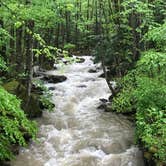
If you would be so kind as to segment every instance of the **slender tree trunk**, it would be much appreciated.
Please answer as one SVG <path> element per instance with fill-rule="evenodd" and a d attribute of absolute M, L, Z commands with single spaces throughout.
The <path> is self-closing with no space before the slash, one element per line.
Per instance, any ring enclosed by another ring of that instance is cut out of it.
<path fill-rule="evenodd" d="M 98 35 L 98 4 L 96 0 L 95 5 L 95 34 Z"/>
<path fill-rule="evenodd" d="M 60 31 L 60 24 L 58 22 L 57 27 L 55 34 L 55 44 L 58 48 L 59 46 L 59 37 L 60 33 L 59 35 Z"/>
<path fill-rule="evenodd" d="M 140 50 L 139 45 L 139 34 L 140 33 L 136 32 L 136 29 L 139 25 L 138 15 L 134 13 L 132 13 L 130 17 L 130 22 L 129 20 L 130 24 L 131 28 L 132 28 L 132 32 L 133 46 L 132 52 L 133 54 L 133 61 L 137 61 L 139 58 L 139 48 Z"/>
<path fill-rule="evenodd" d="M 112 86 L 108 77 L 108 75 L 106 69 L 103 55 L 101 55 L 102 68 L 104 73 L 105 78 L 108 86 L 111 91 L 112 95 L 112 97 L 116 96 L 116 92 Z"/>
<path fill-rule="evenodd" d="M 75 27 L 75 44 L 78 45 L 78 26 L 79 13 L 78 8 L 79 4 L 78 0 L 76 2 L 76 9 L 75 22 L 76 22 Z M 78 46 L 78 47 L 79 47 L 80 46 Z"/>
<path fill-rule="evenodd" d="M 12 25 L 10 29 L 10 36 L 13 38 L 10 38 L 10 47 L 9 45 L 10 49 L 10 52 L 9 50 L 10 54 L 10 59 L 9 57 L 10 60 L 8 61 L 12 64 L 14 64 L 16 60 L 16 55 L 15 57 L 16 53 L 15 49 L 16 51 L 15 46 L 15 32 L 14 25 Z"/>
<path fill-rule="evenodd" d="M 33 50 L 33 39 L 31 35 L 32 34 L 26 33 L 26 51 L 27 65 L 26 63 L 27 69 L 27 97 L 28 95 L 27 106 L 28 106 L 30 100 L 31 90 L 32 85 L 33 73 L 33 53 L 32 48 Z M 33 20 L 29 20 L 28 22 L 27 20 L 26 26 L 27 26 L 29 30 L 33 32 L 34 25 L 34 21 Z"/>
<path fill-rule="evenodd" d="M 22 26 L 17 29 L 16 30 L 16 69 L 17 73 L 19 73 L 23 72 L 23 61 L 22 46 L 22 37 L 23 31 Z"/>
<path fill-rule="evenodd" d="M 6 52 L 6 46 L 7 45 L 3 44 L 0 49 L 0 55 L 5 59 L 3 60 L 7 61 Z M 0 19 L 0 28 L 4 28 L 4 23 L 2 19 Z M 0 39 L 1 39 L 1 38 L 0 37 Z M 3 40 L 3 39 L 2 38 L 2 40 Z"/>

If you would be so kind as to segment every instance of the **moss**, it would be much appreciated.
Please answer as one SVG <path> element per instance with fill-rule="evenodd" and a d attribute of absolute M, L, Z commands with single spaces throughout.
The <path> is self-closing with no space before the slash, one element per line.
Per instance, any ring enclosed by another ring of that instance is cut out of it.
<path fill-rule="evenodd" d="M 18 86 L 19 86 L 19 82 L 15 80 L 13 80 L 9 82 L 4 84 L 3 86 L 5 90 L 6 90 L 10 93 L 15 94 Z"/>
<path fill-rule="evenodd" d="M 42 109 L 40 107 L 39 99 L 40 95 L 33 93 L 31 93 L 30 100 L 29 98 L 28 100 L 26 89 L 23 85 L 19 85 L 19 87 L 17 89 L 16 94 L 22 101 L 21 107 L 22 107 L 25 112 L 28 116 L 28 117 L 33 118 L 40 117 L 42 114 Z M 29 103 L 27 107 L 27 101 L 29 100 Z"/>
<path fill-rule="evenodd" d="M 19 83 L 18 81 L 14 80 L 12 81 L 7 83 L 2 86 L 9 92 L 16 95 L 16 96 L 22 100 L 21 104 L 21 108 L 24 110 L 28 117 L 33 118 L 40 117 L 42 114 L 42 109 L 40 107 L 39 94 L 33 93 L 32 92 L 30 97 L 28 107 L 27 104 L 28 98 L 26 94 L 27 94 L 25 86 Z"/>

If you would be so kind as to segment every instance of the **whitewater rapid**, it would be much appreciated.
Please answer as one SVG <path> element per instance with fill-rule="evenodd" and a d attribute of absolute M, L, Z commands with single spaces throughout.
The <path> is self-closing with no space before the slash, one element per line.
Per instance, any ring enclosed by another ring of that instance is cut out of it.
<path fill-rule="evenodd" d="M 44 112 L 43 117 L 37 120 L 39 125 L 38 143 L 31 143 L 27 149 L 22 148 L 19 154 L 14 161 L 11 162 L 11 166 L 144 166 L 142 154 L 138 147 L 134 145 L 134 124 L 124 116 L 113 113 L 105 112 L 96 108 L 101 104 L 99 99 L 103 98 L 107 98 L 110 96 L 110 92 L 104 79 L 98 77 L 102 72 L 92 61 L 90 56 L 84 56 L 86 62 L 82 63 L 76 63 L 63 66 L 58 65 L 58 70 L 50 71 L 47 74 L 60 75 L 64 75 L 68 78 L 65 82 L 54 84 L 46 84 L 47 87 L 54 87 L 52 102 L 55 104 L 55 108 L 53 112 Z M 89 73 L 88 71 L 95 68 L 99 71 L 95 73 Z"/>

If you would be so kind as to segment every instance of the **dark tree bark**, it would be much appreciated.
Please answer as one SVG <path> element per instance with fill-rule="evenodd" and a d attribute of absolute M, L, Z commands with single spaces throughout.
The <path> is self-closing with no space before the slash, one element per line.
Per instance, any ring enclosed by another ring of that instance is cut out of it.
<path fill-rule="evenodd" d="M 9 63 L 14 64 L 16 60 L 16 55 L 15 57 L 16 53 L 15 49 L 16 51 L 15 46 L 15 39 L 14 41 L 15 37 L 15 33 L 14 26 L 13 24 L 10 29 L 10 36 L 13 38 L 10 38 L 10 44 L 9 42 L 10 46 L 9 45 L 10 48 L 9 53 L 10 51 Z"/>
<path fill-rule="evenodd" d="M 26 62 L 27 78 L 27 97 L 28 95 L 27 106 L 28 106 L 31 94 L 32 81 L 33 77 L 33 50 L 32 52 L 33 46 L 33 40 L 32 36 L 31 31 L 33 34 L 34 22 L 33 20 L 30 20 L 26 22 L 27 29 L 28 28 L 31 32 L 29 33 L 30 32 L 26 32 L 26 57 L 27 61 Z"/>
<path fill-rule="evenodd" d="M 5 44 L 3 44 L 0 49 L 0 55 L 5 59 L 3 60 L 7 61 L 6 52 L 6 48 Z M 0 17 L 0 28 L 4 28 L 4 23 L 2 19 Z M 1 40 L 1 35 L 0 38 Z M 1 7 L 1 6 L 0 5 L 0 7 Z M 3 40 L 3 39 L 2 38 L 2 40 Z"/>
<path fill-rule="evenodd" d="M 23 30 L 22 26 L 17 29 L 16 30 L 16 72 L 19 73 L 23 72 L 23 61 L 22 46 L 22 40 Z"/>
<path fill-rule="evenodd" d="M 58 23 L 56 32 L 54 33 L 56 33 L 55 40 L 55 44 L 58 48 L 59 47 L 59 43 L 60 29 L 60 24 Z"/>
<path fill-rule="evenodd" d="M 105 61 L 103 55 L 101 55 L 102 68 L 104 73 L 105 79 L 110 90 L 111 90 L 112 96 L 113 97 L 115 97 L 117 93 L 114 89 L 111 84 L 108 76 L 107 73 L 105 65 Z"/>

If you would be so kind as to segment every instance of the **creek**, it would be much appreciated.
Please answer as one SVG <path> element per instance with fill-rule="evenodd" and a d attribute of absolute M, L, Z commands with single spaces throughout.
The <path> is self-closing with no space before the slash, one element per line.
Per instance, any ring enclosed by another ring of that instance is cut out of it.
<path fill-rule="evenodd" d="M 58 67 L 58 70 L 50 71 L 47 73 L 57 75 L 65 75 L 68 79 L 62 83 L 54 84 L 46 84 L 47 87 L 54 87 L 52 100 L 55 105 L 55 110 L 52 112 L 44 112 L 43 117 L 37 120 L 39 127 L 38 142 L 36 143 L 32 142 L 27 149 L 21 149 L 19 154 L 14 161 L 10 162 L 12 166 L 144 166 L 142 153 L 137 146 L 134 145 L 134 132 L 135 128 L 133 122 L 129 121 L 127 117 L 113 113 L 104 111 L 96 108 L 102 103 L 98 99 L 110 97 L 110 91 L 104 79 L 98 76 L 103 72 L 99 70 L 95 73 L 89 73 L 88 71 L 97 67 L 95 66 L 89 56 L 82 57 L 86 59 L 84 63 L 76 63 Z"/>

